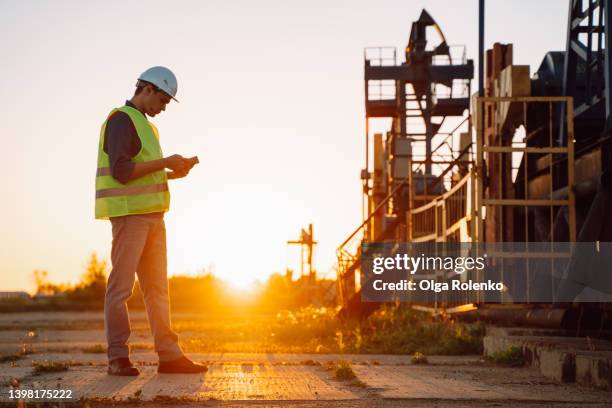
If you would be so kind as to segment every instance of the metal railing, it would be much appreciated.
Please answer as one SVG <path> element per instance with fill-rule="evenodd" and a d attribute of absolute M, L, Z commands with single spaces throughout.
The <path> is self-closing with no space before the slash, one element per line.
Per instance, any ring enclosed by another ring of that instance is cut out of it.
<path fill-rule="evenodd" d="M 371 66 L 393 66 L 397 65 L 397 48 L 393 46 L 380 46 L 376 47 L 368 47 L 364 48 L 364 60 L 368 60 Z"/>
<path fill-rule="evenodd" d="M 469 224 L 474 214 L 474 204 L 473 194 L 475 182 L 474 171 L 470 171 L 447 192 L 436 197 L 426 204 L 415 208 L 410 207 L 407 214 L 408 238 L 409 242 L 469 242 L 473 234 L 468 231 Z M 411 203 L 415 196 L 411 188 Z M 415 184 L 410 182 L 411 186 Z"/>
<path fill-rule="evenodd" d="M 392 190 L 368 216 L 345 240 L 336 250 L 337 258 L 338 262 L 337 275 L 339 299 L 342 305 L 346 305 L 351 297 L 359 290 L 359 271 L 361 259 L 361 246 L 362 242 L 367 241 L 366 231 L 375 216 L 385 211 L 388 204 L 395 194 L 397 192 L 408 183 L 408 176 Z M 398 217 L 396 220 L 388 225 L 374 241 L 382 241 L 390 235 L 401 221 Z"/>

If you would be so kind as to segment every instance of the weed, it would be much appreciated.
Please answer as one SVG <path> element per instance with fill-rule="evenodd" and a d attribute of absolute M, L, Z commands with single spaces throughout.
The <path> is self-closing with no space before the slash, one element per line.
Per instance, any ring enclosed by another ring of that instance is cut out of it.
<path fill-rule="evenodd" d="M 36 375 L 45 373 L 65 371 L 69 369 L 69 363 L 65 362 L 53 362 L 46 360 L 39 362 L 33 362 L 32 364 L 34 368 L 34 374 Z"/>
<path fill-rule="evenodd" d="M 100 344 L 95 344 L 95 345 L 84 347 L 80 350 L 84 353 L 106 353 L 106 348 L 104 345 Z"/>
<path fill-rule="evenodd" d="M 499 351 L 492 354 L 489 358 L 489 360 L 496 364 L 506 366 L 515 367 L 519 367 L 525 365 L 525 360 L 522 351 L 521 347 L 512 346 L 505 350 Z"/>
<path fill-rule="evenodd" d="M 419 352 L 415 352 L 411 359 L 411 362 L 414 364 L 428 364 L 428 360 L 426 356 L 423 353 Z"/>
<path fill-rule="evenodd" d="M 363 323 L 359 334 L 360 338 L 346 338 L 344 343 L 351 343 L 346 352 L 381 354 L 412 354 L 418 351 L 428 354 L 457 355 L 468 354 L 478 354 L 482 352 L 482 338 L 484 334 L 484 328 L 482 324 L 462 324 L 450 319 L 439 319 L 403 306 L 397 307 L 390 306 L 382 308 L 373 314 Z M 361 347 L 354 347 L 359 343 Z"/>
<path fill-rule="evenodd" d="M 347 361 L 339 361 L 335 367 L 334 374 L 335 378 L 339 380 L 351 380 L 356 379 L 356 375 L 350 365 Z"/>

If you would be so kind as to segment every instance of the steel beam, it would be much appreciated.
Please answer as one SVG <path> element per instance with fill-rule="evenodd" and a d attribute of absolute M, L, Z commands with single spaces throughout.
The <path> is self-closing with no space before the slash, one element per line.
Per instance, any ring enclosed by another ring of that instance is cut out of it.
<path fill-rule="evenodd" d="M 365 80 L 399 80 L 409 82 L 416 82 L 430 80 L 433 82 L 443 82 L 450 81 L 454 79 L 473 79 L 474 69 L 473 63 L 470 59 L 468 64 L 460 65 L 443 65 L 426 67 L 421 65 L 408 65 L 406 64 L 398 66 L 372 66 L 366 63 L 365 68 Z"/>

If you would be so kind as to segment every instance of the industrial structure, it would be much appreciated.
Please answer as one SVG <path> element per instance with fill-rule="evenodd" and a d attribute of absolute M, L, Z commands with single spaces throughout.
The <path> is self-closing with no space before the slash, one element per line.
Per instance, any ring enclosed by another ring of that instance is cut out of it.
<path fill-rule="evenodd" d="M 298 240 L 291 240 L 287 241 L 287 245 L 299 245 L 300 249 L 300 275 L 299 279 L 307 279 L 309 283 L 314 283 L 316 280 L 316 272 L 313 261 L 314 251 L 314 247 L 318 242 L 314 240 L 313 223 L 310 223 L 307 229 L 301 228 L 300 237 Z"/>
<path fill-rule="evenodd" d="M 437 22 L 424 9 L 412 26 L 403 62 L 398 62 L 395 48 L 366 48 L 364 62 L 366 129 L 366 158 L 361 175 L 366 212 L 362 222 L 337 249 L 338 265 L 337 277 L 338 297 L 342 306 L 340 316 L 366 316 L 379 305 L 361 302 L 361 260 L 372 247 L 364 244 L 386 242 L 539 243 L 612 241 L 612 217 L 604 215 L 609 201 L 610 142 L 612 111 L 612 60 L 608 22 L 612 14 L 607 0 L 593 1 L 570 0 L 566 51 L 548 51 L 537 71 L 531 75 L 529 67 L 513 63 L 513 44 L 496 44 L 479 59 L 486 67 L 481 94 L 472 94 L 471 81 L 474 77 L 474 62 L 466 58 L 465 47 L 450 47 Z M 462 296 L 441 294 L 435 298 L 435 310 L 471 310 L 479 316 L 549 327 L 565 326 L 577 330 L 602 329 L 612 323 L 609 303 L 581 305 L 509 301 L 476 292 Z M 536 273 L 531 254 L 499 264 L 498 274 L 510 292 L 524 291 L 529 296 L 530 284 L 546 278 L 551 293 L 579 292 L 582 288 L 568 287 L 560 280 Z M 371 118 L 391 118 L 391 126 L 386 134 L 370 134 Z M 581 280 L 599 279 L 598 288 L 611 291 L 610 278 L 592 276 Z M 583 273 L 575 266 L 568 274 Z"/>

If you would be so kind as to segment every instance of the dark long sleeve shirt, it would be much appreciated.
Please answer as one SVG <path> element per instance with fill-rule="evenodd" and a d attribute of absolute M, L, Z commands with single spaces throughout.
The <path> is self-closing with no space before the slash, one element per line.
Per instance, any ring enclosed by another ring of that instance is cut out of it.
<path fill-rule="evenodd" d="M 108 120 L 105 131 L 103 149 L 109 156 L 110 167 L 112 176 L 121 183 L 127 183 L 134 169 L 135 165 L 131 160 L 141 151 L 141 143 L 133 123 L 129 116 L 125 113 L 120 111 L 113 114 Z M 130 101 L 126 101 L 126 106 L 136 108 Z"/>

